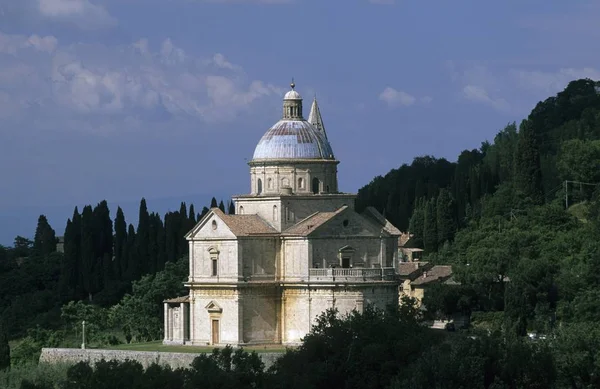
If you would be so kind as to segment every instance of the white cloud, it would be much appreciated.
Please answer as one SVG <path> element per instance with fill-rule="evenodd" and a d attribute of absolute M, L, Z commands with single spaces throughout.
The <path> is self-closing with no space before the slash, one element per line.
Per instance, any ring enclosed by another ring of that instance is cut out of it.
<path fill-rule="evenodd" d="M 222 53 L 214 54 L 208 62 L 215 63 L 216 67 L 207 64 L 207 60 L 191 56 L 168 39 L 160 43 L 158 51 L 152 51 L 148 40 L 140 40 L 127 47 L 112 47 L 82 44 L 63 46 L 53 37 L 7 35 L 0 33 L 0 90 L 10 94 L 10 110 L 2 109 L 0 116 L 26 117 L 31 110 L 35 109 L 36 120 L 46 120 L 49 124 L 62 121 L 85 128 L 81 121 L 95 122 L 97 128 L 102 127 L 100 122 L 119 117 L 132 123 L 146 123 L 157 119 L 168 120 L 178 118 L 198 119 L 209 122 L 230 120 L 264 97 L 283 93 L 282 89 L 258 80 L 248 80 L 240 66 L 230 63 Z M 5 101 L 8 97 L 1 95 L 0 100 Z"/>
<path fill-rule="evenodd" d="M 416 101 L 415 97 L 403 91 L 399 91 L 391 87 L 387 87 L 379 94 L 379 99 L 384 102 L 389 106 L 395 106 L 399 105 L 408 106 L 412 105 Z"/>
<path fill-rule="evenodd" d="M 485 88 L 480 86 L 472 85 L 466 85 L 462 91 L 465 98 L 469 100 L 474 102 L 483 103 L 501 111 L 506 111 L 510 109 L 509 105 L 507 101 L 501 98 L 491 98 Z"/>
<path fill-rule="evenodd" d="M 0 19 L 3 18 L 8 22 L 13 20 L 30 19 L 29 21 L 36 24 L 42 21 L 49 21 L 73 25 L 83 30 L 92 30 L 113 27 L 117 25 L 116 19 L 110 15 L 106 8 L 90 0 L 0 0 Z"/>

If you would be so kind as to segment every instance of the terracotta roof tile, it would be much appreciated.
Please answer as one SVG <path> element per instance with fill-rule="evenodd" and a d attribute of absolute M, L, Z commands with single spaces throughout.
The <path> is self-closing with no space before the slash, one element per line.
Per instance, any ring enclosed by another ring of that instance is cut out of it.
<path fill-rule="evenodd" d="M 258 215 L 228 215 L 224 213 L 218 208 L 212 208 L 213 212 L 224 221 L 224 222 L 236 236 L 245 236 L 261 234 L 276 234 L 279 233 Z"/>
<path fill-rule="evenodd" d="M 164 300 L 165 303 L 184 303 L 189 302 L 189 296 L 183 296 L 181 297 L 180 297 Z"/>
<path fill-rule="evenodd" d="M 348 208 L 347 206 L 344 206 L 334 212 L 316 212 L 287 229 L 281 234 L 288 235 L 298 235 L 305 236 L 313 232 L 317 228 Z"/>
<path fill-rule="evenodd" d="M 383 228 L 387 232 L 391 235 L 400 235 L 403 233 L 399 230 L 373 207 L 369 205 L 362 213 L 362 215 L 367 217 L 374 222 Z"/>
<path fill-rule="evenodd" d="M 413 281 L 412 280 L 412 285 L 421 285 L 430 283 L 438 281 L 444 281 L 449 278 L 452 274 L 452 266 L 445 266 L 437 265 L 439 266 L 434 266 L 430 269 L 426 271 L 419 277 Z"/>

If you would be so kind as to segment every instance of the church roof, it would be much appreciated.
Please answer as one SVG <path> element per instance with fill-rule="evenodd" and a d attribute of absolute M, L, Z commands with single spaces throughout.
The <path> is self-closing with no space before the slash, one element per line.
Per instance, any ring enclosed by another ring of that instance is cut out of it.
<path fill-rule="evenodd" d="M 245 236 L 261 234 L 275 234 L 279 233 L 258 215 L 227 215 L 218 208 L 213 208 L 212 211 L 224 222 L 234 235 L 238 236 Z"/>
<path fill-rule="evenodd" d="M 296 85 L 292 82 L 290 91 L 285 94 L 283 102 L 283 118 L 272 126 L 261 138 L 254 151 L 253 161 L 291 159 L 316 159 L 335 160 L 332 148 L 325 133 L 322 120 L 318 106 L 315 99 L 308 121 L 302 117 L 302 97 L 294 89 Z"/>
<path fill-rule="evenodd" d="M 300 235 L 304 236 L 308 235 L 317 229 L 317 228 L 348 208 L 347 206 L 344 206 L 339 209 L 333 212 L 316 212 L 297 223 L 284 231 L 282 234 L 287 235 Z"/>
<path fill-rule="evenodd" d="M 310 113 L 308 117 L 308 122 L 314 126 L 318 131 L 322 133 L 325 139 L 327 139 L 327 137 L 323 121 L 317 101 L 316 97 L 315 95 L 311 108 Z"/>
<path fill-rule="evenodd" d="M 383 227 L 383 229 L 391 235 L 399 236 L 403 233 L 399 230 L 382 215 L 373 207 L 369 206 L 364 210 L 362 214 L 370 219 L 379 225 Z"/>
<path fill-rule="evenodd" d="M 261 138 L 254 151 L 253 160 L 276 159 L 325 159 L 334 160 L 333 150 L 325 136 L 306 120 L 288 120 L 284 119 L 273 125 Z"/>

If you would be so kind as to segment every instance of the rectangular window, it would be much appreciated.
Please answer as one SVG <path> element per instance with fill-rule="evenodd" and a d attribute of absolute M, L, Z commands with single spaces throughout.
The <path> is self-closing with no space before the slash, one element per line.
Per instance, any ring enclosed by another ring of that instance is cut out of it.
<path fill-rule="evenodd" d="M 217 276 L 218 268 L 218 262 L 216 258 L 213 258 L 211 262 L 212 262 L 212 276 Z"/>

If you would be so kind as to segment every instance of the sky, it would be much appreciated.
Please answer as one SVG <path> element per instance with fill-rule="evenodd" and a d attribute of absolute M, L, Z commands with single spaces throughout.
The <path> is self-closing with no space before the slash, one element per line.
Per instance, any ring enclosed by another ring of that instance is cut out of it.
<path fill-rule="evenodd" d="M 476 0 L 209 0 L 0 0 L 0 244 L 10 245 L 15 235 L 33 236 L 38 214 L 45 213 L 60 236 L 74 207 L 108 200 L 114 218 L 117 204 L 123 206 L 128 222 L 134 222 L 140 198 L 146 197 L 150 211 L 178 210 L 180 200 L 194 203 L 199 210 L 214 196 L 224 199 L 249 191 L 249 160 L 262 134 L 281 117 L 281 100 L 293 77 L 307 108 L 316 93 L 330 142 L 339 161 L 339 189 L 349 193 L 422 154 L 455 160 L 461 150 L 477 148 L 507 124 L 524 119 L 536 103 L 562 90 L 570 80 L 584 78 L 600 79 L 600 53 L 591 42 L 600 40 L 600 2 L 579 0 L 506 0 L 495 2 Z"/>

